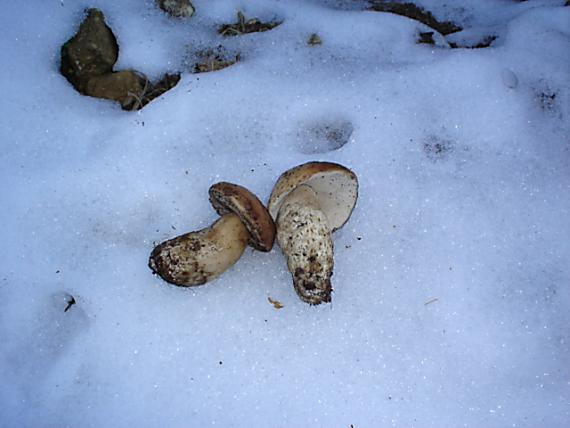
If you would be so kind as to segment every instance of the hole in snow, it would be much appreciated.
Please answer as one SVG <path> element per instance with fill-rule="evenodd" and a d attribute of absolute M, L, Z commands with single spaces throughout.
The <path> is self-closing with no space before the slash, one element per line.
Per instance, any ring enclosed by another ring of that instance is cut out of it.
<path fill-rule="evenodd" d="M 444 160 L 448 157 L 450 153 L 454 151 L 455 143 L 453 140 L 445 139 L 435 135 L 430 135 L 424 140 L 422 144 L 422 148 L 426 156 L 431 160 L 435 162 Z"/>
<path fill-rule="evenodd" d="M 345 118 L 329 118 L 316 120 L 303 125 L 297 135 L 297 142 L 299 150 L 303 153 L 308 154 L 324 153 L 340 149 L 349 142 L 354 130 L 353 123 L 346 119 Z"/>
<path fill-rule="evenodd" d="M 550 87 L 547 83 L 541 80 L 536 85 L 534 89 L 535 99 L 538 105 L 544 112 L 548 112 L 552 113 L 556 111 L 558 107 L 557 104 L 557 92 Z"/>

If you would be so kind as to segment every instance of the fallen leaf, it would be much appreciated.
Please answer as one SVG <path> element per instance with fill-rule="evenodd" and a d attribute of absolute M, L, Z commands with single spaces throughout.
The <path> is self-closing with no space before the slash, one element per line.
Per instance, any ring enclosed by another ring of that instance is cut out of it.
<path fill-rule="evenodd" d="M 270 297 L 268 297 L 268 301 L 273 305 L 275 309 L 280 309 L 284 307 L 279 301 L 275 300 Z"/>

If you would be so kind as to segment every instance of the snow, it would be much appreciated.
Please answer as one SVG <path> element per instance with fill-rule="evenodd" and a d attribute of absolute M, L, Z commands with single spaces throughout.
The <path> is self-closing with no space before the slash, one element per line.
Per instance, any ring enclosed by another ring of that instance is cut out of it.
<path fill-rule="evenodd" d="M 171 20 L 148 0 L 51 1 L 5 3 L 0 18 L 3 35 L 0 177 L 3 183 L 0 237 L 4 249 L 0 269 L 0 425 L 10 427 L 188 426 L 499 427 L 570 427 L 570 214 L 570 9 L 560 1 L 511 2 L 506 0 L 417 1 L 441 19 L 451 19 L 466 29 L 447 38 L 472 43 L 491 32 L 499 37 L 488 49 L 449 49 L 414 43 L 425 26 L 402 16 L 363 11 L 363 3 L 332 1 L 195 1 L 196 15 L 189 20 Z M 360 198 L 350 221 L 334 235 L 335 259 L 333 304 L 311 307 L 298 299 L 279 247 L 268 254 L 247 250 L 238 263 L 214 282 L 193 289 L 174 288 L 153 275 L 146 265 L 154 243 L 207 226 L 217 218 L 207 199 L 208 186 L 220 180 L 240 183 L 266 201 L 279 174 L 311 159 L 338 162 L 352 169 L 360 179 Z M 59 47 L 75 32 L 87 6 L 101 8 L 120 43 L 119 68 L 134 68 L 154 77 L 183 68 L 193 52 L 222 44 L 243 57 L 236 65 L 214 73 L 192 74 L 185 68 L 179 85 L 138 112 L 124 112 L 114 103 L 79 95 L 58 71 Z M 234 22 L 238 8 L 248 17 L 285 21 L 269 32 L 222 40 L 214 30 L 219 23 Z M 312 130 L 318 125 L 338 127 L 348 142 L 338 148 Z M 318 33 L 324 44 L 312 47 L 305 44 L 311 33 Z M 277 311 L 268 301 L 268 296 L 285 306 Z M 63 312 L 71 295 L 77 303 Z"/>

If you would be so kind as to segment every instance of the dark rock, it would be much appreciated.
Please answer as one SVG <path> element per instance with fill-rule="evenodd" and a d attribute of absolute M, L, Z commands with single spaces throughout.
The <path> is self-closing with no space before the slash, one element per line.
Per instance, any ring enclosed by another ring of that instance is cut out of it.
<path fill-rule="evenodd" d="M 88 81 L 85 90 L 85 95 L 112 100 L 120 102 L 123 109 L 132 110 L 142 107 L 142 101 L 144 93 L 148 85 L 146 78 L 138 73 L 129 70 L 127 71 L 119 71 L 91 77 Z"/>
<path fill-rule="evenodd" d="M 131 70 L 118 71 L 114 72 L 113 68 L 118 56 L 119 48 L 115 37 L 111 29 L 106 25 L 103 13 L 96 9 L 88 9 L 86 18 L 81 24 L 78 32 L 62 46 L 60 71 L 80 94 L 117 101 L 126 110 L 137 110 L 176 85 L 180 79 L 180 74 L 165 74 L 162 79 L 152 85 L 142 73 Z"/>
<path fill-rule="evenodd" d="M 109 73 L 99 76 L 95 76 L 88 80 L 84 93 L 85 95 L 112 100 L 119 102 L 124 110 L 139 110 L 156 98 L 160 96 L 175 86 L 181 78 L 180 74 L 165 74 L 159 81 L 152 83 L 141 73 L 134 71 L 128 70 Z"/>
<path fill-rule="evenodd" d="M 129 70 L 110 73 L 100 76 L 96 76 L 90 79 L 87 85 L 85 95 L 118 101 L 124 110 L 138 110 L 142 108 L 150 102 L 175 86 L 180 81 L 180 74 L 165 74 L 159 81 L 152 83 L 141 73 Z"/>
<path fill-rule="evenodd" d="M 119 48 L 115 37 L 110 28 L 106 25 L 103 13 L 96 9 L 88 9 L 87 16 L 81 24 L 78 32 L 61 47 L 61 61 L 60 72 L 79 92 L 84 93 L 88 80 L 92 77 L 111 72 L 118 57 Z"/>

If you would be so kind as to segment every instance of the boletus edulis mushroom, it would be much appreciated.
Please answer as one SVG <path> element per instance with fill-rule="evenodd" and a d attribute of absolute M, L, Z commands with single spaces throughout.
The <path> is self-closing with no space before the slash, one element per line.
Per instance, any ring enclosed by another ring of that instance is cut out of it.
<path fill-rule="evenodd" d="M 333 243 L 330 235 L 347 222 L 355 206 L 358 194 L 358 181 L 356 175 L 350 170 L 340 164 L 325 162 L 310 162 L 290 169 L 280 176 L 274 187 L 269 200 L 268 209 L 277 226 L 277 241 L 287 259 L 288 270 L 292 273 L 294 287 L 301 300 L 313 305 L 331 301 L 331 277 L 333 273 Z"/>
<path fill-rule="evenodd" d="M 241 256 L 248 244 L 258 250 L 266 252 L 271 250 L 275 236 L 275 225 L 267 210 L 258 198 L 244 187 L 231 183 L 222 182 L 212 185 L 209 190 L 210 202 L 221 217 L 209 227 L 182 235 L 164 242 L 155 247 L 150 256 L 149 265 L 152 271 L 168 282 L 180 286 L 187 287 L 201 285 L 216 278 L 234 264 Z"/>

